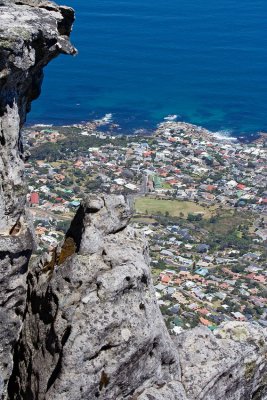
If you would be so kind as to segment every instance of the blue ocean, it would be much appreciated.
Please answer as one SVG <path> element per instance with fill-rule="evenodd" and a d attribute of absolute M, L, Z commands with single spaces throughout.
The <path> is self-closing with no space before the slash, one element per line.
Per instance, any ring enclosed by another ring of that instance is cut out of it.
<path fill-rule="evenodd" d="M 28 123 L 68 124 L 89 120 L 112 112 L 114 122 L 118 122 L 126 133 L 139 128 L 152 128 L 168 114 L 177 114 L 181 120 L 201 125 L 215 131 L 225 130 L 234 136 L 253 137 L 257 131 L 267 131 L 267 0 L 96 0 L 92 1 L 78 0 L 65 0 L 65 4 L 76 8 L 76 20 L 72 36 L 72 41 L 79 51 L 79 55 L 75 57 L 62 56 L 52 62 L 45 70 L 45 78 L 41 97 L 33 104 L 31 113 L 28 118 Z"/>

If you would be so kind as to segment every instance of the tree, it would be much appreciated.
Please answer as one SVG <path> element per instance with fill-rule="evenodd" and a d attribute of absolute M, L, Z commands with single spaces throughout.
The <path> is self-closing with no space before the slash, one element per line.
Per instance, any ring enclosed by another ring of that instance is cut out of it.
<path fill-rule="evenodd" d="M 201 214 L 195 214 L 189 213 L 187 219 L 188 221 L 192 222 L 197 221 L 201 221 L 203 218 Z"/>
<path fill-rule="evenodd" d="M 235 264 L 237 265 L 233 265 L 231 269 L 232 269 L 233 272 L 238 273 L 244 272 L 244 266 L 239 264 Z"/>
<path fill-rule="evenodd" d="M 216 223 L 218 218 L 215 216 L 211 216 L 209 220 L 209 222 L 213 224 Z"/>

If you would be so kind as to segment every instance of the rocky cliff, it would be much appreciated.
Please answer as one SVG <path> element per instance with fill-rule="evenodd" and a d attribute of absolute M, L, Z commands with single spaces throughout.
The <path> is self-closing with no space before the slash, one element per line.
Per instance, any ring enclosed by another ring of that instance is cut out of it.
<path fill-rule="evenodd" d="M 49 61 L 60 53 L 74 54 L 75 50 L 68 40 L 74 18 L 72 10 L 44 0 L 0 0 L 0 231 L 0 277 L 1 281 L 0 308 L 0 392 L 3 399 L 92 399 L 113 400 L 117 399 L 146 400 L 241 400 L 246 399 L 263 400 L 267 398 L 266 331 L 258 326 L 244 323 L 226 323 L 212 334 L 207 328 L 198 328 L 182 334 L 173 341 L 166 329 L 156 301 L 150 273 L 147 244 L 142 235 L 128 225 L 130 213 L 123 197 L 90 196 L 84 201 L 72 223 L 64 241 L 50 256 L 45 255 L 29 269 L 28 262 L 34 244 L 25 206 L 25 193 L 23 181 L 23 148 L 20 130 L 33 99 L 39 95 L 43 68 Z"/>
<path fill-rule="evenodd" d="M 245 323 L 226 323 L 213 333 L 206 328 L 198 328 L 180 335 L 174 342 L 168 334 L 157 304 L 150 273 L 147 243 L 142 235 L 128 225 L 130 213 L 123 197 L 111 196 L 90 196 L 84 201 L 72 223 L 64 242 L 49 258 L 45 257 L 32 268 L 28 276 L 28 293 L 23 328 L 15 352 L 15 364 L 9 387 L 9 398 L 14 399 L 89 399 L 176 400 L 266 399 L 267 370 L 266 355 L 266 332 L 261 328 Z"/>
<path fill-rule="evenodd" d="M 133 229 L 127 226 L 130 214 L 123 197 L 99 197 L 91 196 L 82 205 L 73 222 L 61 248 L 55 251 L 51 259 L 44 259 L 29 273 L 29 288 L 26 314 L 21 337 L 16 353 L 15 373 L 11 380 L 10 398 L 23 399 L 30 393 L 30 398 L 51 399 L 114 399 L 131 398 L 135 392 L 153 384 L 165 386 L 170 380 L 175 380 L 174 386 L 178 394 L 185 394 L 180 382 L 180 370 L 178 354 L 168 334 L 156 302 L 148 264 L 148 250 L 143 238 Z"/>
<path fill-rule="evenodd" d="M 208 400 L 245 400 L 249 399 L 258 400 L 265 400 L 267 397 L 267 335 L 266 330 L 250 323 L 234 322 L 228 322 L 223 324 L 212 333 L 206 328 L 199 327 L 184 333 L 178 337 L 175 341 L 179 354 L 180 360 L 182 381 L 189 399 Z"/>
<path fill-rule="evenodd" d="M 23 175 L 24 158 L 22 140 L 20 130 L 24 122 L 32 100 L 39 96 L 43 74 L 43 68 L 49 61 L 60 53 L 71 54 L 75 52 L 68 39 L 74 18 L 73 10 L 66 7 L 59 7 L 47 1 L 28 0 L 22 1 L 0 0 L 0 277 L 1 281 L 0 304 L 0 341 L 1 345 L 0 360 L 1 367 L 0 376 L 0 393 L 5 392 L 6 384 L 12 370 L 13 346 L 18 337 L 25 305 L 26 289 L 26 275 L 28 263 L 33 244 L 31 229 L 27 219 L 25 207 L 25 191 Z"/>

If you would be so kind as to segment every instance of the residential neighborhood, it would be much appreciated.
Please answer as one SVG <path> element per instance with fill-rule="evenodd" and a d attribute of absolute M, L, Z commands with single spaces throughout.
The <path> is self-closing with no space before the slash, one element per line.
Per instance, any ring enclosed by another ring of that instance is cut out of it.
<path fill-rule="evenodd" d="M 45 249 L 52 250 L 62 239 L 84 195 L 94 192 L 121 193 L 125 195 L 134 212 L 131 223 L 142 230 L 149 243 L 152 270 L 156 294 L 167 325 L 171 333 L 178 334 L 184 329 L 203 324 L 213 329 L 224 320 L 253 321 L 267 327 L 267 296 L 266 241 L 267 237 L 266 216 L 267 197 L 266 178 L 267 174 L 266 163 L 267 156 L 266 135 L 262 133 L 255 142 L 247 143 L 220 136 L 200 127 L 182 122 L 164 121 L 152 132 L 123 135 L 118 125 L 112 123 L 108 117 L 90 123 L 65 127 L 47 127 L 41 126 L 27 127 L 24 132 L 25 147 L 31 154 L 26 163 L 26 178 L 29 184 L 28 202 L 34 221 L 38 241 L 37 256 Z"/>

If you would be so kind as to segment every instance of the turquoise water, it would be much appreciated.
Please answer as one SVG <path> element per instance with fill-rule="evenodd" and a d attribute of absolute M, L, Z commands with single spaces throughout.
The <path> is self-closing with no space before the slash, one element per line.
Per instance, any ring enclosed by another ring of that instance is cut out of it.
<path fill-rule="evenodd" d="M 96 0 L 88 2 L 84 0 L 66 1 L 65 4 L 76 7 L 77 18 L 72 36 L 72 41 L 79 51 L 79 55 L 73 58 L 62 56 L 52 62 L 46 69 L 42 95 L 40 99 L 34 103 L 27 122 L 66 123 L 80 122 L 107 113 L 114 113 L 114 120 L 120 123 L 126 132 L 134 128 L 151 127 L 168 114 L 178 114 L 180 119 L 201 125 L 214 130 L 228 130 L 235 136 L 248 136 L 260 130 L 267 130 L 267 0 L 259 0 Z"/>

